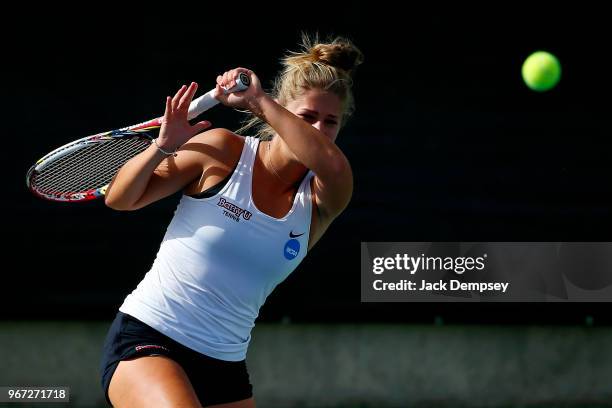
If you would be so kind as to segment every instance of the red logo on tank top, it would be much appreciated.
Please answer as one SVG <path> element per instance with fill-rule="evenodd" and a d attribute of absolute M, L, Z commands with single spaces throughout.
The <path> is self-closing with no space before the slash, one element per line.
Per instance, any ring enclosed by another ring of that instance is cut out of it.
<path fill-rule="evenodd" d="M 225 209 L 224 211 L 224 215 L 238 222 L 241 216 L 246 220 L 250 220 L 252 213 L 241 208 L 221 197 L 217 205 Z"/>

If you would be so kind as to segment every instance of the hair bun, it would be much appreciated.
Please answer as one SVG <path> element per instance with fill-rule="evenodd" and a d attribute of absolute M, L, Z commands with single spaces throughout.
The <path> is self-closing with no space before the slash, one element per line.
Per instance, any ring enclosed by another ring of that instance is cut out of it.
<path fill-rule="evenodd" d="M 341 69 L 351 74 L 355 68 L 363 62 L 363 55 L 360 50 L 349 41 L 345 39 L 336 39 L 335 41 L 329 44 L 316 44 L 310 48 L 310 55 L 314 62 L 321 62 L 333 67 Z"/>

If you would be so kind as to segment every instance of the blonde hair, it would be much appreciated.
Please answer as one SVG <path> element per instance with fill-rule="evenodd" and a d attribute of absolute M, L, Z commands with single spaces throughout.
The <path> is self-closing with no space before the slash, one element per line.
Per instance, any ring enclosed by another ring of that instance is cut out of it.
<path fill-rule="evenodd" d="M 351 90 L 353 83 L 352 76 L 356 67 L 363 62 L 363 53 L 346 38 L 339 37 L 324 43 L 319 42 L 318 35 L 313 38 L 304 33 L 302 37 L 301 51 L 290 51 L 280 60 L 283 68 L 274 81 L 271 96 L 283 106 L 303 95 L 307 90 L 316 89 L 328 91 L 338 96 L 343 103 L 342 126 L 355 109 L 353 95 Z M 264 140 L 271 139 L 276 132 L 272 127 L 258 117 L 251 115 L 237 132 L 242 133 L 251 128 L 256 128 L 256 136 Z"/>

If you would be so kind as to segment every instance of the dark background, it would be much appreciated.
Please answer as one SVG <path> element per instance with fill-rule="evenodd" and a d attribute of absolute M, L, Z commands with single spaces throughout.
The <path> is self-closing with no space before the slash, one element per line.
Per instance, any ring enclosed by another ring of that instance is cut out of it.
<path fill-rule="evenodd" d="M 4 241 L 0 319 L 110 319 L 150 266 L 179 198 L 179 194 L 136 212 L 121 213 L 105 208 L 102 203 L 65 204 L 42 201 L 26 191 L 25 174 L 30 165 L 53 148 L 83 136 L 136 123 L 163 113 L 164 96 L 174 93 L 181 84 L 197 80 L 201 92 L 213 87 L 216 75 L 239 65 L 253 69 L 268 88 L 286 49 L 295 49 L 302 31 L 349 36 L 362 50 L 366 59 L 355 75 L 357 112 L 337 140 L 352 164 L 356 181 L 353 200 L 304 262 L 270 297 L 261 311 L 261 321 L 328 322 L 428 322 L 582 324 L 589 315 L 597 325 L 611 323 L 608 303 L 420 303 L 360 304 L 359 255 L 361 241 L 612 241 L 612 220 L 610 208 L 610 105 L 609 20 L 604 10 L 584 4 L 566 9 L 543 5 L 541 10 L 515 4 L 507 9 L 400 9 L 400 5 L 353 5 L 337 11 L 314 3 L 297 3 L 276 15 L 255 4 L 242 20 L 232 17 L 232 8 L 223 11 L 158 9 L 156 13 L 128 14 L 112 6 L 89 5 L 69 10 L 53 9 L 7 13 L 3 18 L 3 151 L 8 175 L 3 206 Z M 520 76 L 522 62 L 530 53 L 543 49 L 553 53 L 562 61 L 562 80 L 554 90 L 542 94 L 528 90 Z M 219 106 L 203 116 L 217 127 L 238 128 L 240 114 Z"/>

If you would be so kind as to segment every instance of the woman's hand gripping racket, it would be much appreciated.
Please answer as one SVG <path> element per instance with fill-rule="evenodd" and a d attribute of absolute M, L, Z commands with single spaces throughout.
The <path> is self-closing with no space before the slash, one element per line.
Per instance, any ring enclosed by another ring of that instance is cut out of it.
<path fill-rule="evenodd" d="M 152 132 L 160 128 L 162 124 L 163 116 L 146 122 L 119 129 L 93 135 L 71 142 L 52 151 L 36 162 L 27 172 L 26 183 L 33 194 L 50 201 L 75 202 L 87 201 L 103 197 L 110 181 L 126 162 L 147 148 L 153 141 Z M 188 121 L 220 103 L 214 97 L 214 89 L 191 102 L 188 112 Z M 246 73 L 241 73 L 234 87 L 225 91 L 226 94 L 246 90 L 250 84 L 250 78 Z"/>

